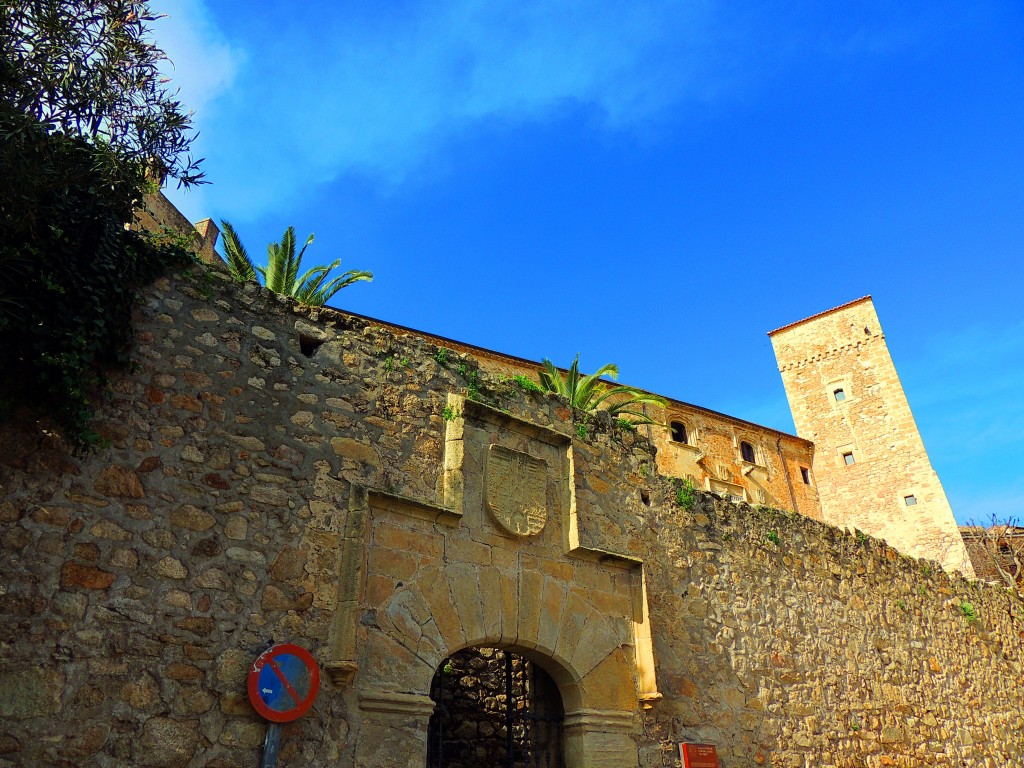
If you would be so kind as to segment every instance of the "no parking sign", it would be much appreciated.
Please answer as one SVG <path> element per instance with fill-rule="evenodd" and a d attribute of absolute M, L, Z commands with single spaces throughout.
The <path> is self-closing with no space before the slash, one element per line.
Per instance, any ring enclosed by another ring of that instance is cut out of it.
<path fill-rule="evenodd" d="M 260 655 L 254 662 L 247 681 L 249 698 L 256 711 L 269 721 L 278 723 L 289 722 L 298 718 L 311 708 L 319 689 L 320 675 L 317 663 L 307 650 L 294 644 L 280 644 L 272 647 Z"/>
<path fill-rule="evenodd" d="M 280 747 L 281 723 L 293 721 L 307 712 L 314 702 L 319 689 L 320 673 L 316 661 L 306 649 L 293 644 L 278 644 L 260 654 L 254 662 L 247 678 L 247 688 L 250 701 L 257 712 L 269 721 L 260 768 L 271 768 L 275 765 Z"/>

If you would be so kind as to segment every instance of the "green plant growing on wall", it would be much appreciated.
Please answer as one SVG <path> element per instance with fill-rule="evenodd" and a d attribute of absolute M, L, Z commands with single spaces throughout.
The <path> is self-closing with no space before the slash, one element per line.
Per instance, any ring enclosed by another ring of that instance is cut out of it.
<path fill-rule="evenodd" d="M 766 540 L 772 543 L 777 546 L 779 546 L 781 542 L 781 539 L 777 531 L 772 530 L 767 532 L 766 536 Z"/>
<path fill-rule="evenodd" d="M 530 378 L 522 374 L 512 376 L 512 380 L 525 392 L 543 392 L 542 388 Z"/>
<path fill-rule="evenodd" d="M 573 407 L 589 412 L 600 409 L 608 411 L 613 418 L 629 416 L 632 424 L 654 424 L 653 419 L 643 411 L 643 405 L 648 404 L 664 408 L 668 404 L 663 398 L 631 387 L 619 385 L 611 386 L 602 377 L 617 378 L 619 371 L 615 364 L 606 364 L 590 375 L 581 375 L 579 371 L 579 354 L 564 376 L 548 358 L 542 361 L 543 368 L 539 370 L 540 386 L 544 391 L 552 392 L 566 399 Z"/>
<path fill-rule="evenodd" d="M 851 716 L 850 719 L 850 725 L 849 723 L 850 730 L 856 733 L 860 730 L 860 724 L 858 718 L 855 716 Z"/>
<path fill-rule="evenodd" d="M 444 347 L 438 349 L 434 356 L 435 361 L 442 366 L 448 366 L 448 357 L 449 351 Z"/>
<path fill-rule="evenodd" d="M 80 449 L 100 444 L 90 425 L 112 366 L 124 366 L 131 333 L 131 310 L 138 286 L 146 285 L 169 266 L 184 266 L 192 256 L 177 243 L 149 237 L 126 228 L 146 194 L 154 191 L 165 174 L 188 186 L 200 183 L 202 174 L 188 153 L 194 135 L 190 115 L 160 73 L 165 55 L 155 43 L 149 25 L 160 17 L 138 0 L 0 2 L 0 422 L 13 418 Z"/>
<path fill-rule="evenodd" d="M 465 363 L 460 363 L 457 368 L 457 371 L 466 384 L 467 397 L 472 400 L 478 400 L 480 395 L 480 384 L 479 371 L 470 367 Z"/>
<path fill-rule="evenodd" d="M 907 606 L 905 602 L 905 601 L 901 598 L 897 600 L 897 604 L 899 608 L 905 611 L 907 610 Z"/>
<path fill-rule="evenodd" d="M 238 281 L 257 280 L 257 273 L 263 280 L 264 286 L 270 291 L 296 299 L 299 303 L 310 306 L 322 306 L 342 289 L 361 281 L 372 281 L 373 273 L 361 270 L 349 270 L 328 281 L 328 275 L 341 264 L 340 258 L 328 265 L 318 265 L 300 275 L 301 263 L 307 249 L 315 237 L 311 233 L 297 255 L 294 227 L 288 226 L 280 242 L 273 242 L 268 245 L 267 262 L 265 267 L 254 266 L 235 229 L 229 222 L 222 220 L 224 259 L 233 277 Z"/>
<path fill-rule="evenodd" d="M 442 411 L 442 419 L 446 421 L 451 421 L 459 417 L 461 415 L 450 405 L 446 405 Z"/>
<path fill-rule="evenodd" d="M 389 356 L 389 357 L 385 359 L 383 368 L 387 372 L 393 372 L 394 366 L 393 357 Z"/>
<path fill-rule="evenodd" d="M 960 610 L 965 619 L 971 624 L 975 623 L 979 617 L 977 610 L 973 604 L 967 601 L 962 601 L 960 605 Z"/>
<path fill-rule="evenodd" d="M 686 511 L 692 510 L 695 503 L 695 487 L 691 480 L 687 479 L 682 479 L 678 484 L 676 490 L 675 503 Z"/>
<path fill-rule="evenodd" d="M 579 424 L 576 429 L 576 433 L 578 437 L 582 440 L 587 440 L 588 431 L 585 424 Z"/>
<path fill-rule="evenodd" d="M 866 545 L 869 540 L 869 536 L 863 532 L 856 528 L 855 533 L 855 538 L 858 544 L 862 545 Z"/>

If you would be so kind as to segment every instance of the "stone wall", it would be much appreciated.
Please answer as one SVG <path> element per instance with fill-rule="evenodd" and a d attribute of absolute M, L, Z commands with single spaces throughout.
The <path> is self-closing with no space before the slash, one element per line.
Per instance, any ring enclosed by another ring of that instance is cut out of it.
<path fill-rule="evenodd" d="M 1000 768 L 1024 761 L 1022 698 L 1024 611 L 1020 598 L 1000 588 L 947 575 L 934 563 L 909 559 L 878 540 L 772 510 L 733 505 L 705 496 L 688 514 L 659 503 L 651 523 L 658 540 L 646 558 L 659 685 L 664 697 L 645 718 L 647 736 L 664 739 L 664 752 L 649 757 L 653 765 L 667 765 L 672 741 L 717 743 L 723 766 L 773 766 L 831 768 L 940 765 Z"/>
<path fill-rule="evenodd" d="M 805 479 L 801 470 L 811 468 L 814 458 L 814 444 L 808 440 L 678 400 L 668 399 L 665 409 L 648 403 L 644 409 L 656 423 L 666 425 L 673 420 L 683 423 L 688 433 L 688 442 L 684 444 L 673 441 L 668 428 L 642 425 L 638 430 L 658 448 L 657 458 L 658 470 L 665 475 L 690 479 L 698 489 L 730 493 L 734 498 L 795 511 L 815 519 L 822 519 L 821 505 L 817 489 L 810 475 Z M 541 364 L 446 338 L 364 318 L 401 335 L 411 333 L 457 355 L 468 356 L 478 363 L 481 371 L 499 380 L 520 376 L 535 381 Z M 742 458 L 740 445 L 745 440 L 754 448 L 755 462 L 749 462 Z"/>
<path fill-rule="evenodd" d="M 138 311 L 133 368 L 114 383 L 96 426 L 107 443 L 88 457 L 69 457 L 42 424 L 5 425 L 0 434 L 2 589 L 0 596 L 0 765 L 250 766 L 257 764 L 265 727 L 246 701 L 243 678 L 267 641 L 291 641 L 309 648 L 329 674 L 313 712 L 286 728 L 280 766 L 423 766 L 431 679 L 440 661 L 463 647 L 498 645 L 514 649 L 552 673 L 565 701 L 568 766 L 672 765 L 675 740 L 718 743 L 723 767 L 1007 765 L 1020 760 L 1022 603 L 1002 590 L 953 578 L 862 535 L 844 533 L 816 521 L 701 494 L 694 510 L 682 509 L 646 438 L 479 371 L 479 361 L 422 337 L 328 310 L 302 310 L 251 285 L 235 288 L 220 270 L 197 267 L 180 278 L 157 281 Z M 550 518 L 540 532 L 501 530 L 486 504 L 488 456 L 493 449 L 542 459 L 549 479 L 538 486 Z M 451 397 L 471 384 L 485 405 Z"/>

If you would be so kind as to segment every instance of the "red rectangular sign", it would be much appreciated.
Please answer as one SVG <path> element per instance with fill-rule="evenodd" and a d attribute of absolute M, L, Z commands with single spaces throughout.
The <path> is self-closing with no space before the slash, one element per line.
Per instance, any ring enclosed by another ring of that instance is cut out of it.
<path fill-rule="evenodd" d="M 720 768 L 718 760 L 715 746 L 708 744 L 700 744 L 680 743 L 679 748 L 684 768 Z"/>

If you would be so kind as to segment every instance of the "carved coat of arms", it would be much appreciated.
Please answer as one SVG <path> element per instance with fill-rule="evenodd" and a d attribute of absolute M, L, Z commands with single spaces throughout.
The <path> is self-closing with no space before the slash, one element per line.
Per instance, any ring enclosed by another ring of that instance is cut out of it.
<path fill-rule="evenodd" d="M 520 536 L 531 536 L 540 533 L 546 524 L 547 516 L 546 493 L 547 463 L 531 455 L 493 444 L 488 449 L 486 469 L 486 505 L 496 522 L 507 532 Z"/>

